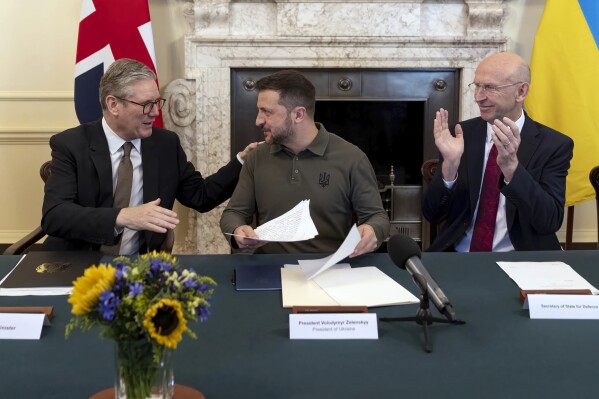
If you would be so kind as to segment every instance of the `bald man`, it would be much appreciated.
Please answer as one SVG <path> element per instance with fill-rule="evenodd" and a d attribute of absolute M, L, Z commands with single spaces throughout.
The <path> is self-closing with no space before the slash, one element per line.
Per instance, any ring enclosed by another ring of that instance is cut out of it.
<path fill-rule="evenodd" d="M 531 79 L 529 65 L 517 54 L 502 52 L 487 57 L 477 67 L 473 81 L 469 86 L 480 109 L 480 117 L 458 123 L 451 133 L 448 124 L 448 112 L 443 109 L 438 110 L 434 123 L 434 139 L 440 154 L 440 165 L 423 199 L 423 214 L 429 222 L 444 225 L 428 251 L 488 251 L 557 250 L 561 249 L 556 233 L 563 221 L 565 200 L 566 178 L 573 152 L 573 141 L 568 137 L 531 119 L 523 109 L 524 100 L 530 89 Z M 483 183 L 486 169 L 493 170 L 499 175 L 489 187 L 499 192 L 496 212 L 487 206 L 489 196 L 480 194 L 488 191 Z M 482 227 L 486 222 L 488 247 L 480 244 Z"/>

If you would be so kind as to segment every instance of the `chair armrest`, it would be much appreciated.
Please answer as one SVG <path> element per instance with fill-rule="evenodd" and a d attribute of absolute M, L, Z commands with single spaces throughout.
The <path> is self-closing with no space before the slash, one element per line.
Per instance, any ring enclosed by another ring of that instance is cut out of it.
<path fill-rule="evenodd" d="M 26 250 L 46 235 L 39 225 L 37 228 L 18 241 L 8 247 L 3 253 L 5 255 L 20 255 Z"/>

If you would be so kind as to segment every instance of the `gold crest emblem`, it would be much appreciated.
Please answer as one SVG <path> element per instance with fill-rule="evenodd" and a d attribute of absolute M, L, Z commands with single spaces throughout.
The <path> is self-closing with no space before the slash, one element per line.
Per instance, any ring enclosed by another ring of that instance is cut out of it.
<path fill-rule="evenodd" d="M 36 267 L 36 272 L 39 273 L 54 273 L 63 272 L 67 270 L 71 265 L 71 263 L 65 262 L 45 262 Z"/>

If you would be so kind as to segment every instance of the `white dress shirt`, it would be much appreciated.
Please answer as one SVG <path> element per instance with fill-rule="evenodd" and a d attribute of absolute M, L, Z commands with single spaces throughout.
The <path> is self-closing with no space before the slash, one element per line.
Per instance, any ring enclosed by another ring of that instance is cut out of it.
<path fill-rule="evenodd" d="M 141 139 L 135 139 L 131 141 L 133 147 L 130 154 L 133 169 L 133 177 L 131 195 L 129 206 L 132 207 L 143 204 L 143 174 L 141 152 Z M 121 138 L 111 129 L 103 117 L 102 124 L 108 143 L 111 158 L 113 189 L 113 195 L 116 188 L 118 167 L 124 152 L 123 145 L 126 141 Z M 140 232 L 126 228 L 122 229 L 117 229 L 115 225 L 115 235 L 117 235 L 122 231 L 122 236 L 119 255 L 133 255 L 138 253 L 140 244 Z"/>
<path fill-rule="evenodd" d="M 500 195 L 492 248 L 492 252 L 502 252 L 515 251 L 510 239 L 507 228 L 506 201 L 505 196 L 500 193 Z M 476 207 L 470 227 L 466 230 L 466 234 L 462 240 L 454 247 L 457 252 L 469 252 L 471 242 L 475 223 L 478 211 L 478 201 Z M 488 156 L 493 144 L 491 123 L 487 123 L 487 135 L 485 145 L 485 154 L 483 162 L 483 168 L 481 174 L 481 186 L 479 189 L 479 200 L 480 198 L 480 189 L 482 189 L 482 181 L 486 167 Z M 521 115 L 515 122 L 521 134 L 525 118 L 523 111 Z M 451 188 L 455 182 L 455 180 L 451 182 L 444 181 L 446 187 Z"/>

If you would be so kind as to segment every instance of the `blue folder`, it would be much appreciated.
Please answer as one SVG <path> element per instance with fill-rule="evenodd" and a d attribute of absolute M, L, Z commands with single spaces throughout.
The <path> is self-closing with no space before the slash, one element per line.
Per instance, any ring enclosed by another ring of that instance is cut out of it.
<path fill-rule="evenodd" d="M 236 291 L 261 290 L 281 290 L 281 265 L 244 265 L 235 268 L 234 281 Z"/>

